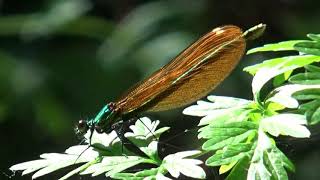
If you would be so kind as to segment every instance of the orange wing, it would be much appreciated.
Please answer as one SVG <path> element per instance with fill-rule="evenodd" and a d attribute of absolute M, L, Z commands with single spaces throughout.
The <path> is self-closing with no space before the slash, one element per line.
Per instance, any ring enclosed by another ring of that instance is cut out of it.
<path fill-rule="evenodd" d="M 246 43 L 240 28 L 231 25 L 216 28 L 202 37 L 186 49 L 169 63 L 154 73 L 148 78 L 137 85 L 121 99 L 117 103 L 117 107 L 120 108 L 123 114 L 138 110 L 151 111 L 161 111 L 180 107 L 189 104 L 198 99 L 204 96 L 215 88 L 223 79 L 229 75 L 240 59 L 244 52 Z"/>

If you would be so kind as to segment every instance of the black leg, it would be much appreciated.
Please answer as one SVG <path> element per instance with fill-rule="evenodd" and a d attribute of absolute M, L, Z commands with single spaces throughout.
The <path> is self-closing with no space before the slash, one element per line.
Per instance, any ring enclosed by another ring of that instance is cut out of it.
<path fill-rule="evenodd" d="M 92 127 L 90 130 L 89 143 L 88 147 L 80 153 L 76 160 L 75 159 L 74 165 L 76 163 L 79 158 L 80 158 L 82 154 L 92 146 L 92 142 L 91 142 L 94 131 L 94 130 Z M 84 138 L 83 140 L 85 140 Z"/>
<path fill-rule="evenodd" d="M 149 131 L 149 133 L 151 133 L 155 140 L 156 138 L 157 142 L 159 139 L 152 133 L 151 129 L 149 129 L 149 127 L 145 125 L 143 121 L 137 116 L 136 117 Z"/>
<path fill-rule="evenodd" d="M 124 135 L 127 131 L 128 130 L 130 125 L 136 121 L 135 117 L 134 119 L 130 119 L 126 121 L 122 122 L 118 122 L 113 125 L 112 128 L 113 129 L 116 131 L 117 135 L 119 138 L 122 144 L 122 148 L 123 146 L 127 149 L 135 154 L 139 156 L 146 157 L 148 157 L 144 152 L 140 150 L 140 148 L 133 143 L 127 138 Z"/>

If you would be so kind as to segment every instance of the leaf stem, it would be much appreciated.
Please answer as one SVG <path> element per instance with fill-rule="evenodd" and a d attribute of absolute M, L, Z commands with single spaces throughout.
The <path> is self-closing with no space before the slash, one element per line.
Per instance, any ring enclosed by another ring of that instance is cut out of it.
<path fill-rule="evenodd" d="M 95 160 L 88 162 L 85 164 L 75 169 L 59 179 L 60 180 L 65 180 L 78 173 L 86 169 L 92 165 L 97 163 L 101 161 L 102 160 L 102 156 L 101 158 L 100 156 L 95 159 Z"/>

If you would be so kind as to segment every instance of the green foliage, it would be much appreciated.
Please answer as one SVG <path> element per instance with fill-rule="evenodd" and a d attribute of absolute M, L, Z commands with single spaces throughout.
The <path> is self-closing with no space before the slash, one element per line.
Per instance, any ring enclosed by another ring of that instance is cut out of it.
<path fill-rule="evenodd" d="M 248 52 L 247 50 L 247 54 L 252 54 L 257 52 L 272 51 L 285 51 L 294 50 L 294 46 L 295 44 L 301 42 L 305 42 L 301 40 L 290 40 L 292 41 L 287 41 L 271 44 L 264 45 L 263 47 L 259 47 L 251 49 Z"/>
<path fill-rule="evenodd" d="M 161 134 L 170 128 L 164 127 L 157 130 L 156 129 L 160 121 L 151 122 L 149 118 L 142 118 L 136 122 L 136 124 L 130 127 L 132 131 L 125 134 L 125 136 L 145 153 L 148 157 L 142 157 L 135 155 L 124 147 L 114 131 L 109 134 L 102 134 L 94 133 L 92 139 L 92 146 L 84 145 L 79 145 L 70 147 L 63 153 L 49 153 L 40 155 L 41 159 L 22 163 L 15 165 L 10 168 L 12 171 L 23 170 L 23 175 L 37 171 L 31 178 L 36 178 L 68 166 L 82 163 L 86 163 L 79 167 L 59 179 L 66 179 L 75 174 L 85 175 L 90 174 L 93 176 L 97 176 L 103 174 L 107 177 L 112 177 L 118 179 L 125 179 L 129 177 L 134 177 L 137 179 L 142 179 L 146 178 L 153 179 L 156 177 L 164 177 L 165 174 L 169 172 L 173 177 L 178 177 L 180 173 L 190 177 L 205 179 L 205 172 L 198 165 L 202 164 L 202 161 L 188 158 L 187 157 L 199 154 L 202 151 L 184 151 L 169 155 L 162 160 L 158 157 L 157 148 L 158 141 L 157 140 Z M 150 164 L 158 167 L 156 168 L 152 168 L 134 173 L 124 173 L 124 171 L 139 164 Z M 85 135 L 87 138 L 87 143 L 90 135 L 90 131 Z"/>
<path fill-rule="evenodd" d="M 273 140 L 268 137 L 263 131 L 259 131 L 259 136 L 257 140 L 257 146 L 255 147 L 253 155 L 250 164 L 247 176 L 247 179 L 288 179 L 287 172 L 286 174 L 285 168 L 286 168 L 291 171 L 294 171 L 294 166 L 290 160 L 275 146 Z"/>
<path fill-rule="evenodd" d="M 307 36 L 312 40 L 310 41 L 305 41 L 297 43 L 294 46 L 295 49 L 303 53 L 310 54 L 318 56 L 320 55 L 320 36 L 316 34 L 308 34 Z"/>
<path fill-rule="evenodd" d="M 76 164 L 85 163 L 60 179 L 66 179 L 75 174 L 90 174 L 94 177 L 101 174 L 117 179 L 170 179 L 165 175 L 169 174 L 176 179 L 182 174 L 188 177 L 204 179 L 206 175 L 204 170 L 199 166 L 203 162 L 195 158 L 205 154 L 210 156 L 205 160 L 205 166 L 220 166 L 220 174 L 229 172 L 227 179 L 288 179 L 287 171 L 294 172 L 295 168 L 293 164 L 283 152 L 276 145 L 276 138 L 280 136 L 290 136 L 294 138 L 309 138 L 311 134 L 306 126 L 318 124 L 320 120 L 320 69 L 316 64 L 320 59 L 319 35 L 309 34 L 310 41 L 299 40 L 282 42 L 268 45 L 248 51 L 248 54 L 266 51 L 275 51 L 290 50 L 301 54 L 267 60 L 259 64 L 247 67 L 243 70 L 254 76 L 252 83 L 253 100 L 247 100 L 238 98 L 218 96 L 208 96 L 208 101 L 198 101 L 196 105 L 187 108 L 182 112 L 187 115 L 202 117 L 199 123 L 200 128 L 198 138 L 204 140 L 201 150 L 178 152 L 159 159 L 157 146 L 159 136 L 169 128 L 156 129 L 160 121 L 151 122 L 148 118 L 137 121 L 135 125 L 130 127 L 132 131 L 124 135 L 148 156 L 142 157 L 135 154 L 121 144 L 114 131 L 110 134 L 94 134 L 92 141 L 92 146 L 85 150 L 89 146 L 85 145 L 73 146 L 61 154 L 57 153 L 42 154 L 40 160 L 31 161 L 12 166 L 11 170 L 23 170 L 23 175 L 37 171 L 32 178 L 39 177 L 59 169 Z M 260 92 L 271 79 L 275 87 L 262 97 Z M 148 168 L 132 172 L 138 164 L 148 164 L 153 165 Z M 303 73 L 293 73 L 298 69 L 306 69 Z"/>
<path fill-rule="evenodd" d="M 274 137 L 283 136 L 290 136 L 296 138 L 306 138 L 310 137 L 310 132 L 305 125 L 308 124 L 315 124 L 319 122 L 319 100 L 320 84 L 319 67 L 311 64 L 320 61 L 320 57 L 315 52 L 320 49 L 313 44 L 299 44 L 307 41 L 289 41 L 272 44 L 250 50 L 248 54 L 256 52 L 267 51 L 271 51 L 294 50 L 302 53 L 298 55 L 276 58 L 265 61 L 259 64 L 247 67 L 243 69 L 253 75 L 252 89 L 255 101 L 241 100 L 237 98 L 223 97 L 209 96 L 208 99 L 214 103 L 199 101 L 197 105 L 191 106 L 184 110 L 184 114 L 196 116 L 203 116 L 199 124 L 200 128 L 198 137 L 206 140 L 202 147 L 203 151 L 210 152 L 214 154 L 206 160 L 206 166 L 220 166 L 220 173 L 230 172 L 227 179 L 267 179 L 289 179 L 286 170 L 294 172 L 295 169 L 293 164 L 276 146 Z M 269 80 L 273 80 L 275 86 L 280 86 L 269 92 L 264 98 L 260 97 L 260 91 Z M 305 68 L 306 72 L 292 75 L 292 72 L 299 68 Z M 319 35 L 308 35 L 314 40 L 319 40 Z M 229 103 L 231 102 L 246 102 L 241 104 Z M 307 101 L 306 103 L 299 104 L 300 100 Z M 294 114 L 292 109 L 298 110 Z M 303 50 L 299 49 L 303 45 Z M 230 106 L 224 104 L 234 104 Z"/>

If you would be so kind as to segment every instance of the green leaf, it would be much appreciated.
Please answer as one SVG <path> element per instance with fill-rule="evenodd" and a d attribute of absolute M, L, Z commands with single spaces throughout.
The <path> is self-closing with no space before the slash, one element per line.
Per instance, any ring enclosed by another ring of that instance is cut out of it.
<path fill-rule="evenodd" d="M 282 159 L 277 158 L 277 152 L 275 148 L 273 148 L 267 152 L 264 152 L 263 154 L 264 164 L 267 168 L 269 171 L 271 175 L 270 179 L 288 179 L 287 173 L 285 169 L 281 160 Z"/>
<path fill-rule="evenodd" d="M 222 96 L 217 96 L 211 95 L 207 97 L 208 100 L 215 103 L 216 108 L 231 108 L 237 106 L 241 106 L 246 105 L 252 102 L 253 101 L 251 101 L 244 99 L 232 97 Z"/>
<path fill-rule="evenodd" d="M 118 179 L 125 180 L 129 179 L 132 180 L 142 180 L 147 177 L 135 177 L 135 174 L 133 173 L 116 173 L 111 176 L 110 177 L 114 179 Z"/>
<path fill-rule="evenodd" d="M 249 108 L 250 104 L 252 104 L 252 101 L 250 101 L 243 99 L 229 97 L 219 96 L 209 96 L 208 99 L 213 102 L 213 103 L 202 101 L 198 101 L 197 104 L 186 108 L 183 112 L 185 114 L 195 116 L 201 116 L 199 117 L 205 116 L 200 121 L 199 126 L 207 125 L 211 123 L 213 121 L 222 121 L 226 122 L 237 121 L 242 121 L 246 120 L 247 116 L 250 112 L 252 109 Z"/>
<path fill-rule="evenodd" d="M 153 168 L 144 170 L 134 173 L 117 173 L 111 176 L 111 178 L 118 179 L 128 180 L 127 179 L 137 180 L 152 179 L 156 179 L 158 174 L 161 174 L 161 168 L 159 167 L 157 168 Z"/>
<path fill-rule="evenodd" d="M 231 170 L 237 163 L 238 162 L 232 162 L 232 163 L 225 165 L 221 165 L 219 169 L 219 174 L 223 174 Z"/>
<path fill-rule="evenodd" d="M 127 132 L 125 135 L 127 138 L 134 137 L 137 139 L 141 139 L 146 140 L 148 139 L 148 143 L 149 142 L 155 138 L 159 138 L 161 134 L 169 129 L 168 127 L 157 129 L 158 126 L 160 122 L 159 120 L 153 121 L 146 117 L 142 117 L 144 118 L 139 118 L 133 126 L 132 124 L 129 128 L 133 131 L 131 132 Z"/>
<path fill-rule="evenodd" d="M 288 177 L 284 167 L 288 168 L 290 170 L 294 170 L 293 164 L 290 161 L 287 157 L 285 157 L 283 153 L 279 150 L 277 148 L 274 144 L 273 140 L 268 137 L 264 132 L 260 131 L 259 130 L 259 134 L 258 143 L 254 151 L 254 152 L 248 172 L 247 179 L 264 179 L 268 180 L 275 179 L 284 179 L 284 180 L 288 179 Z"/>
<path fill-rule="evenodd" d="M 193 178 L 204 179 L 206 176 L 205 171 L 198 165 L 202 164 L 202 161 L 195 159 L 188 159 L 184 157 L 187 157 L 192 156 L 200 153 L 202 151 L 182 151 L 184 152 L 180 152 L 173 154 L 169 155 L 164 158 L 162 166 L 168 170 L 168 171 L 173 177 L 178 178 L 180 174 L 180 173 Z"/>
<path fill-rule="evenodd" d="M 307 34 L 307 38 L 308 37 L 313 40 L 316 41 L 320 42 L 320 34 Z"/>
<path fill-rule="evenodd" d="M 243 142 L 245 142 L 249 137 L 253 137 L 256 136 L 257 132 L 256 130 L 249 130 L 243 133 L 240 133 L 236 135 L 230 136 L 223 134 L 213 136 L 202 145 L 202 149 L 207 150 L 207 151 L 212 150 L 212 151 L 217 150 L 229 145 L 237 144 Z"/>
<path fill-rule="evenodd" d="M 239 161 L 241 159 L 246 156 L 251 156 L 250 154 L 253 152 L 252 147 L 253 149 L 253 144 L 251 143 L 240 143 L 236 144 L 227 146 L 221 150 L 217 151 L 213 156 L 209 157 L 206 161 L 206 165 L 211 166 L 216 166 L 225 165 L 230 163 Z"/>
<path fill-rule="evenodd" d="M 306 117 L 308 121 L 308 124 L 313 125 L 314 125 L 320 122 L 320 113 L 319 115 L 320 107 L 320 99 L 316 99 L 316 100 L 311 101 L 307 103 L 302 104 L 299 108 L 301 110 L 305 112 Z"/>
<path fill-rule="evenodd" d="M 307 54 L 313 55 L 320 56 L 320 42 L 308 41 L 304 41 L 306 42 L 300 42 L 294 45 L 294 47 L 297 51 Z"/>
<path fill-rule="evenodd" d="M 167 129 L 166 127 L 156 130 L 156 126 L 160 123 L 157 121 L 152 122 L 147 118 L 141 118 L 136 124 L 129 127 L 135 131 L 127 136 L 131 140 L 135 138 L 136 141 L 139 141 L 146 146 L 138 146 L 141 150 L 147 154 L 150 158 L 136 156 L 130 155 L 134 153 L 123 147 L 114 131 L 109 134 L 101 133 L 101 134 L 94 132 L 91 140 L 92 146 L 88 148 L 88 145 L 83 145 L 73 146 L 69 148 L 63 153 L 54 153 L 42 154 L 40 160 L 31 161 L 15 165 L 10 168 L 12 171 L 23 170 L 23 175 L 26 174 L 37 171 L 32 178 L 36 178 L 52 172 L 62 168 L 80 163 L 87 163 L 73 170 L 60 179 L 63 180 L 68 178 L 75 174 L 91 174 L 94 176 L 104 173 L 108 176 L 112 176 L 141 163 L 147 163 L 161 166 L 161 161 L 158 157 L 157 152 L 157 141 L 154 140 L 154 136 L 158 136 Z M 89 130 L 85 136 L 87 143 L 90 136 Z M 149 135 L 145 130 L 145 128 L 149 129 L 149 134 L 151 130 L 155 135 Z"/>
<path fill-rule="evenodd" d="M 193 105 L 184 109 L 183 114 L 203 117 L 201 116 L 206 116 L 209 114 L 218 112 L 219 110 L 233 108 L 241 107 L 245 107 L 252 102 L 247 100 L 238 98 L 222 96 L 213 96 L 211 95 L 207 97 L 207 99 L 212 102 L 201 101 L 197 101 L 197 105 Z"/>
<path fill-rule="evenodd" d="M 250 54 L 258 52 L 273 51 L 285 51 L 294 50 L 293 46 L 297 43 L 302 42 L 304 42 L 304 40 L 290 40 L 292 41 L 287 41 L 271 44 L 267 44 L 262 47 L 255 48 L 251 49 L 246 53 L 249 54 Z"/>
<path fill-rule="evenodd" d="M 146 177 L 158 174 L 160 171 L 161 173 L 161 168 L 159 167 L 157 168 L 153 168 L 141 171 L 140 171 L 136 173 L 135 174 L 136 177 Z"/>
<path fill-rule="evenodd" d="M 289 78 L 293 71 L 288 71 L 275 77 L 273 81 L 273 86 L 276 87 L 280 86 L 281 85 Z"/>
<path fill-rule="evenodd" d="M 304 103 L 305 104 L 300 105 L 299 110 L 305 113 L 307 120 L 309 125 L 314 125 L 320 122 L 320 90 L 318 89 L 307 89 L 300 91 L 296 92 L 292 95 L 295 99 L 300 100 L 312 100 L 312 101 Z"/>
<path fill-rule="evenodd" d="M 231 171 L 227 177 L 226 180 L 244 179 L 247 179 L 247 174 L 250 163 L 250 157 L 246 156 L 245 155 L 242 159 L 237 162 L 237 163 Z"/>
<path fill-rule="evenodd" d="M 320 67 L 313 65 L 306 65 L 305 68 L 307 70 L 310 72 L 319 72 L 320 74 Z"/>
<path fill-rule="evenodd" d="M 277 111 L 285 109 L 286 107 L 281 104 L 274 102 L 268 102 L 266 103 L 267 105 L 267 109 L 271 111 L 272 112 L 277 112 Z"/>
<path fill-rule="evenodd" d="M 157 142 L 154 140 L 158 140 L 161 134 L 169 129 L 168 127 L 164 127 L 157 130 L 156 129 L 158 126 L 160 122 L 159 120 L 153 121 L 146 117 L 142 118 L 138 119 L 135 124 L 128 127 L 133 131 L 131 132 L 127 132 L 125 135 L 126 139 L 127 138 L 142 151 L 151 158 L 154 159 L 160 159 L 158 158 L 157 149 Z"/>
<path fill-rule="evenodd" d="M 314 112 L 311 117 L 310 124 L 312 125 L 316 124 L 320 122 L 320 105 Z"/>
<path fill-rule="evenodd" d="M 316 56 L 308 55 L 304 56 L 291 56 L 273 59 L 261 64 L 258 64 L 256 67 L 252 66 L 245 69 L 247 71 L 252 72 L 257 71 L 257 72 L 254 77 L 252 83 L 252 89 L 254 96 L 258 96 L 260 90 L 269 80 L 278 75 L 304 66 L 311 63 L 320 61 L 320 57 Z"/>
<path fill-rule="evenodd" d="M 273 146 L 274 156 L 275 154 L 276 158 L 281 159 L 281 161 L 282 165 L 290 171 L 293 172 L 295 172 L 295 167 L 294 165 L 288 157 L 275 146 Z"/>
<path fill-rule="evenodd" d="M 86 145 L 77 145 L 79 146 L 74 146 L 69 148 L 66 150 L 66 154 L 52 153 L 46 153 L 39 156 L 43 159 L 21 163 L 10 167 L 10 170 L 14 171 L 23 170 L 23 175 L 31 173 L 35 171 L 38 171 L 31 177 L 34 178 L 40 177 L 44 175 L 45 175 L 62 168 L 76 164 L 85 162 L 94 161 L 95 161 L 96 157 L 98 157 L 98 152 L 92 151 L 91 147 L 88 151 Z M 83 152 L 82 156 L 78 156 L 82 153 Z"/>
<path fill-rule="evenodd" d="M 102 174 L 102 173 L 106 173 L 107 178 L 108 177 L 115 174 L 123 171 L 138 164 L 143 163 L 147 163 L 149 162 L 147 159 L 135 156 L 112 156 L 108 157 L 104 157 L 100 163 L 97 163 L 89 167 L 80 173 L 81 175 L 88 174 L 92 174 L 92 176 L 96 176 Z"/>
<path fill-rule="evenodd" d="M 313 85 L 320 84 L 320 73 L 318 72 L 308 72 L 304 73 L 301 73 L 291 76 L 288 81 L 292 83 L 299 84 Z"/>
<path fill-rule="evenodd" d="M 281 58 L 276 58 L 274 59 L 266 60 L 261 63 L 250 66 L 245 67 L 243 70 L 244 71 L 250 73 L 251 75 L 255 75 L 258 71 L 259 70 L 265 68 L 270 68 L 275 67 L 280 65 L 285 61 Z"/>
<path fill-rule="evenodd" d="M 305 100 L 320 99 L 320 89 L 316 89 L 316 88 L 314 89 L 306 89 L 299 91 L 296 92 L 292 94 L 292 97 L 298 100 Z"/>
<path fill-rule="evenodd" d="M 223 123 L 239 121 L 244 121 L 249 117 L 247 117 L 251 110 L 247 110 L 242 108 L 243 107 L 238 107 L 240 108 L 235 108 L 225 109 L 210 111 L 210 114 L 209 114 L 201 119 L 199 124 L 197 125 L 200 126 L 207 125 L 212 123 L 213 122 L 219 123 L 220 122 L 225 122 Z"/>
<path fill-rule="evenodd" d="M 310 137 L 310 131 L 304 126 L 303 125 L 307 124 L 307 121 L 305 116 L 304 115 L 294 114 L 280 114 L 262 119 L 260 123 L 260 128 L 264 131 L 276 137 L 280 135 L 285 135 L 294 137 L 299 138 L 303 138 Z"/>
<path fill-rule="evenodd" d="M 152 141 L 147 147 L 143 147 L 137 146 L 140 147 L 140 150 L 145 153 L 148 157 L 154 160 L 159 161 L 160 159 L 157 152 L 158 152 L 158 141 Z M 132 140 L 131 142 L 133 142 Z"/>
<path fill-rule="evenodd" d="M 262 63 L 250 66 L 244 68 L 244 72 L 245 71 L 253 75 L 254 75 L 261 69 L 265 69 L 263 68 L 269 69 L 273 68 L 280 69 L 285 69 L 290 68 L 287 71 L 295 69 L 299 67 L 301 67 L 305 66 L 314 62 L 319 62 L 320 60 L 318 56 L 308 55 L 299 55 L 295 56 L 288 56 L 277 58 L 272 59 L 263 61 Z M 293 66 L 294 68 L 290 67 Z"/>
<path fill-rule="evenodd" d="M 299 105 L 298 101 L 294 98 L 291 96 L 295 93 L 302 90 L 311 89 L 320 89 L 320 85 L 306 85 L 290 84 L 292 85 L 287 85 L 277 88 L 272 92 L 276 92 L 266 100 L 266 103 L 273 102 L 274 102 L 289 108 L 297 108 Z"/>
<path fill-rule="evenodd" d="M 215 136 L 236 136 L 240 134 L 242 134 L 248 131 L 253 129 L 257 129 L 258 125 L 252 122 L 247 121 L 233 122 L 228 122 L 228 123 L 221 121 L 212 121 L 214 122 L 209 125 L 204 127 L 199 130 L 201 132 L 198 134 L 198 138 L 203 138 L 207 139 L 211 138 Z"/>
<path fill-rule="evenodd" d="M 60 180 L 64 180 L 68 179 L 72 176 L 76 174 L 78 174 L 90 166 L 96 163 L 101 161 L 101 158 L 99 157 L 97 158 L 96 159 L 96 160 L 88 162 L 85 164 L 71 171 L 62 177 L 58 179 Z"/>

